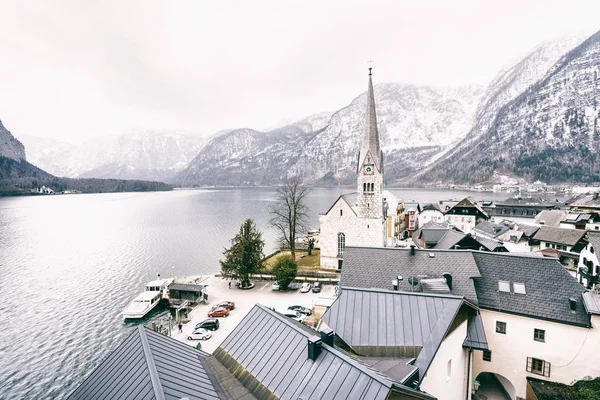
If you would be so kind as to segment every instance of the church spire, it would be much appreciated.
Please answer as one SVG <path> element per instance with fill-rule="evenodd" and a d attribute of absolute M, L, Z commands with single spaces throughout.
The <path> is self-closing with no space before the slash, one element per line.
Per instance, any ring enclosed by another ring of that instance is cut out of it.
<path fill-rule="evenodd" d="M 369 76 L 367 96 L 366 114 L 364 130 L 359 157 L 359 168 L 365 164 L 374 164 L 378 171 L 381 173 L 383 169 L 379 139 L 379 135 L 377 127 L 377 120 L 372 79 L 372 67 L 369 65 Z M 368 154 L 371 157 L 370 161 L 366 159 Z"/>

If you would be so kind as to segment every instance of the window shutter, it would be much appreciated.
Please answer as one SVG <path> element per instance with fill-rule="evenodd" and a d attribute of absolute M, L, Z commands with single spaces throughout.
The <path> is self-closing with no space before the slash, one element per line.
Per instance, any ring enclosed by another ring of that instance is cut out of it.
<path fill-rule="evenodd" d="M 526 371 L 529 372 L 533 371 L 532 370 L 532 359 L 531 357 L 527 357 L 526 367 Z"/>
<path fill-rule="evenodd" d="M 544 361 L 544 376 L 546 377 L 550 377 L 550 375 L 551 363 Z"/>

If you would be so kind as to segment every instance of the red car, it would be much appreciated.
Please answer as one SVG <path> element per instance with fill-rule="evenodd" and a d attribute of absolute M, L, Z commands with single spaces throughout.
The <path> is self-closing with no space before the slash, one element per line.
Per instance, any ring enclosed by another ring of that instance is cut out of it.
<path fill-rule="evenodd" d="M 227 317 L 229 314 L 229 310 L 226 308 L 222 307 L 218 307 L 208 312 L 208 317 L 212 317 L 210 318 L 217 317 Z"/>
<path fill-rule="evenodd" d="M 235 303 L 230 301 L 224 301 L 215 305 L 210 309 L 213 310 L 220 307 L 223 308 L 225 308 L 231 311 L 232 310 L 235 308 Z"/>

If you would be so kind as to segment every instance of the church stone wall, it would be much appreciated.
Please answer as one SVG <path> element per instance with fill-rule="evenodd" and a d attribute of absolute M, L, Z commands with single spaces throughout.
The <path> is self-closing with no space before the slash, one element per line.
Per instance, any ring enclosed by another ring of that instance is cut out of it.
<path fill-rule="evenodd" d="M 328 268 L 337 269 L 338 265 L 338 233 L 345 233 L 345 246 L 362 246 L 383 247 L 385 242 L 385 225 L 384 220 L 379 219 L 361 218 L 357 216 L 343 199 L 339 199 L 327 214 L 320 215 L 319 220 L 321 228 L 320 236 L 321 268 Z M 342 215 L 339 214 L 342 209 Z"/>

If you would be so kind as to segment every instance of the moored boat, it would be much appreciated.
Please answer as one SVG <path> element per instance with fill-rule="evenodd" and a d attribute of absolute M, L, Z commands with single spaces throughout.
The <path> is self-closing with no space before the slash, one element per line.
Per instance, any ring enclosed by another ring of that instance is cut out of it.
<path fill-rule="evenodd" d="M 173 279 L 164 279 L 162 280 L 157 280 L 149 282 L 145 286 L 145 290 L 133 299 L 123 311 L 123 317 L 126 319 L 137 319 L 142 318 L 159 304 L 161 299 L 168 293 L 168 288 Z"/>

